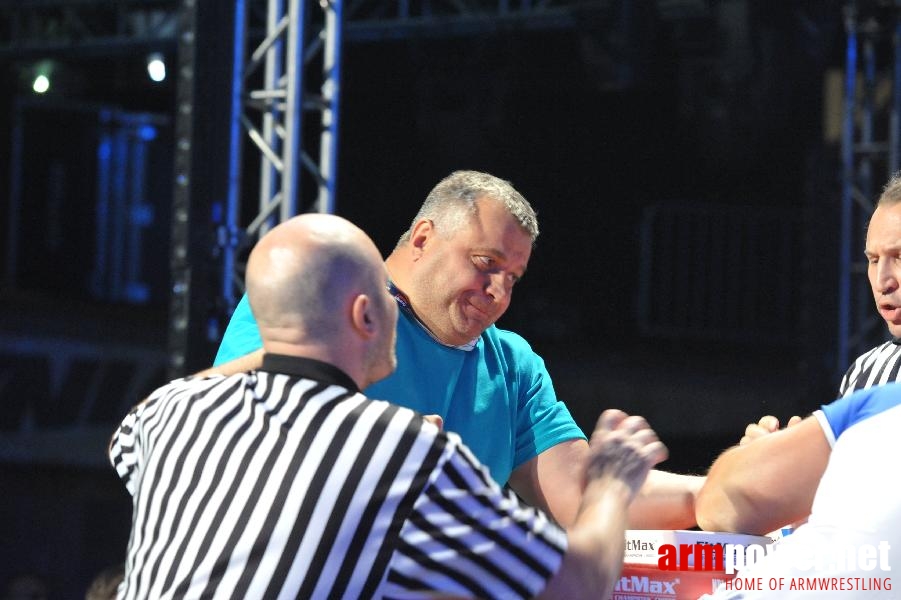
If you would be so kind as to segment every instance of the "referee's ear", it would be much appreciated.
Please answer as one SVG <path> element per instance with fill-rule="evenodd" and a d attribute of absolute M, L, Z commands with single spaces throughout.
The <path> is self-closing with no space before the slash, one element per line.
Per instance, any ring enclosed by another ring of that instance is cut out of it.
<path fill-rule="evenodd" d="M 367 294 L 358 294 L 354 299 L 351 306 L 351 323 L 355 332 L 367 341 L 377 334 L 378 330 L 378 325 L 374 309 L 373 303 Z"/>

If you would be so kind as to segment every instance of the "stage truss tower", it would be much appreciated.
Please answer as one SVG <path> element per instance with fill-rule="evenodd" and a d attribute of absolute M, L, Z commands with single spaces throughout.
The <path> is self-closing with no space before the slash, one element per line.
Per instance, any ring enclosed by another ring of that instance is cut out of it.
<path fill-rule="evenodd" d="M 173 281 L 170 308 L 170 370 L 173 377 L 211 360 L 209 355 L 221 335 L 225 319 L 243 293 L 243 273 L 247 250 L 272 226 L 300 212 L 334 212 L 342 18 L 340 1 L 266 0 L 264 12 L 260 4 L 235 0 L 229 20 L 233 43 L 230 73 L 220 76 L 218 89 L 228 95 L 219 120 L 227 134 L 199 140 L 201 145 L 194 144 L 194 111 L 201 106 L 194 94 L 198 87 L 192 76 L 198 66 L 210 66 L 197 42 L 212 34 L 204 31 L 204 20 L 197 18 L 205 9 L 195 0 L 183 0 L 179 52 L 181 58 L 176 129 L 176 185 L 171 254 Z M 207 159 L 203 145 L 226 144 L 227 177 L 223 183 L 209 190 L 192 184 L 193 161 Z M 248 147 L 259 159 L 258 200 L 256 214 L 246 216 L 245 154 Z M 218 274 L 199 281 L 198 276 L 213 263 Z M 212 240 L 196 230 L 209 228 L 213 224 Z M 211 301 L 199 302 L 198 293 Z"/>

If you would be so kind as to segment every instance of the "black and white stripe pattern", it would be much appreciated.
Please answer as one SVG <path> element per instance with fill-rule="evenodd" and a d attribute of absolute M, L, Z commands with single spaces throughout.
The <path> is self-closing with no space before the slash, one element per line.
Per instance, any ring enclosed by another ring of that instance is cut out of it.
<path fill-rule="evenodd" d="M 414 598 L 423 589 L 431 589 L 462 597 L 495 598 L 522 598 L 534 596 L 555 572 L 566 544 L 565 534 L 539 511 L 521 504 L 512 492 L 503 493 L 467 449 L 463 447 L 450 457 L 435 482 L 418 501 L 402 532 L 402 547 L 391 572 L 385 594 L 388 598 Z M 453 521 L 452 528 L 445 525 L 450 517 Z"/>
<path fill-rule="evenodd" d="M 856 391 L 892 382 L 898 381 L 901 370 L 901 344 L 894 340 L 890 340 L 859 356 L 847 370 L 841 381 L 839 391 L 839 397 L 847 396 Z"/>
<path fill-rule="evenodd" d="M 224 378 L 178 380 L 160 389 L 127 416 L 113 438 L 109 457 L 133 498 L 133 521 L 121 598 L 223 597 L 234 598 L 418 597 L 426 590 L 493 598 L 529 597 L 541 589 L 557 568 L 566 544 L 564 533 L 539 512 L 523 506 L 513 495 L 506 496 L 453 434 L 442 434 L 408 409 L 367 398 L 333 382 L 263 371 Z"/>

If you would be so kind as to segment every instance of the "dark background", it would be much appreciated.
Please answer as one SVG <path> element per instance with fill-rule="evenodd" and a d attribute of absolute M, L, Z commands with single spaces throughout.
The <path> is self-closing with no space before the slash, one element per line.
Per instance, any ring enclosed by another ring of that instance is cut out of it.
<path fill-rule="evenodd" d="M 547 362 L 558 392 L 586 432 L 603 408 L 613 406 L 647 415 L 671 449 L 670 470 L 700 473 L 720 450 L 738 440 L 745 423 L 769 412 L 782 417 L 808 412 L 833 398 L 841 372 L 835 365 L 840 169 L 834 76 L 842 70 L 846 42 L 840 1 L 766 1 L 702 2 L 704 18 L 667 19 L 655 8 L 668 3 L 637 2 L 631 15 L 585 12 L 574 28 L 431 36 L 348 44 L 344 51 L 337 211 L 369 232 L 386 255 L 434 183 L 457 168 L 484 170 L 512 181 L 538 211 L 542 231 L 528 271 L 500 325 L 523 334 Z M 20 572 L 34 572 L 49 581 L 53 597 L 78 597 L 98 570 L 121 559 L 129 531 L 130 501 L 104 460 L 102 443 L 133 400 L 165 381 L 174 84 L 152 85 L 143 75 L 144 52 L 62 58 L 60 88 L 45 98 L 30 97 L 22 62 L 6 57 L 0 99 L 0 230 L 19 236 L 16 253 L 5 243 L 3 261 L 17 270 L 15 281 L 6 278 L 0 299 L 0 414 L 0 583 Z M 144 192 L 150 215 L 135 264 L 148 292 L 141 298 L 123 296 L 98 277 L 97 207 L 98 107 L 150 115 L 158 126 Z M 648 221 L 655 214 L 684 214 L 697 205 L 707 216 L 695 247 L 681 241 L 682 221 Z M 53 359 L 79 347 L 128 347 L 119 360 L 81 358 L 56 371 Z M 708 281 L 700 314 L 685 308 L 698 298 L 678 296 L 688 280 Z M 15 125 L 25 128 L 23 166 L 15 171 L 11 150 Z M 18 215 L 9 213 L 11 190 L 18 181 L 24 202 Z M 142 365 L 150 371 L 137 387 L 131 382 Z M 654 244 L 642 243 L 643 225 L 650 227 Z"/>

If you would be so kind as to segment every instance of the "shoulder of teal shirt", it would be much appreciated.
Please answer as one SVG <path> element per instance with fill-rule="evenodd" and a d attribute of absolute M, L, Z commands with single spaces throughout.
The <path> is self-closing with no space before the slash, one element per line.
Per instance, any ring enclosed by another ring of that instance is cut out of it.
<path fill-rule="evenodd" d="M 482 337 L 503 354 L 508 367 L 517 381 L 517 411 L 513 425 L 515 433 L 514 468 L 560 443 L 575 439 L 586 439 L 586 435 L 575 422 L 566 404 L 558 398 L 550 375 L 543 360 L 523 337 L 511 331 L 492 327 Z"/>
<path fill-rule="evenodd" d="M 221 342 L 214 363 L 214 367 L 245 355 L 262 347 L 262 342 L 257 324 L 252 314 L 247 295 L 244 294 L 232 315 Z"/>

